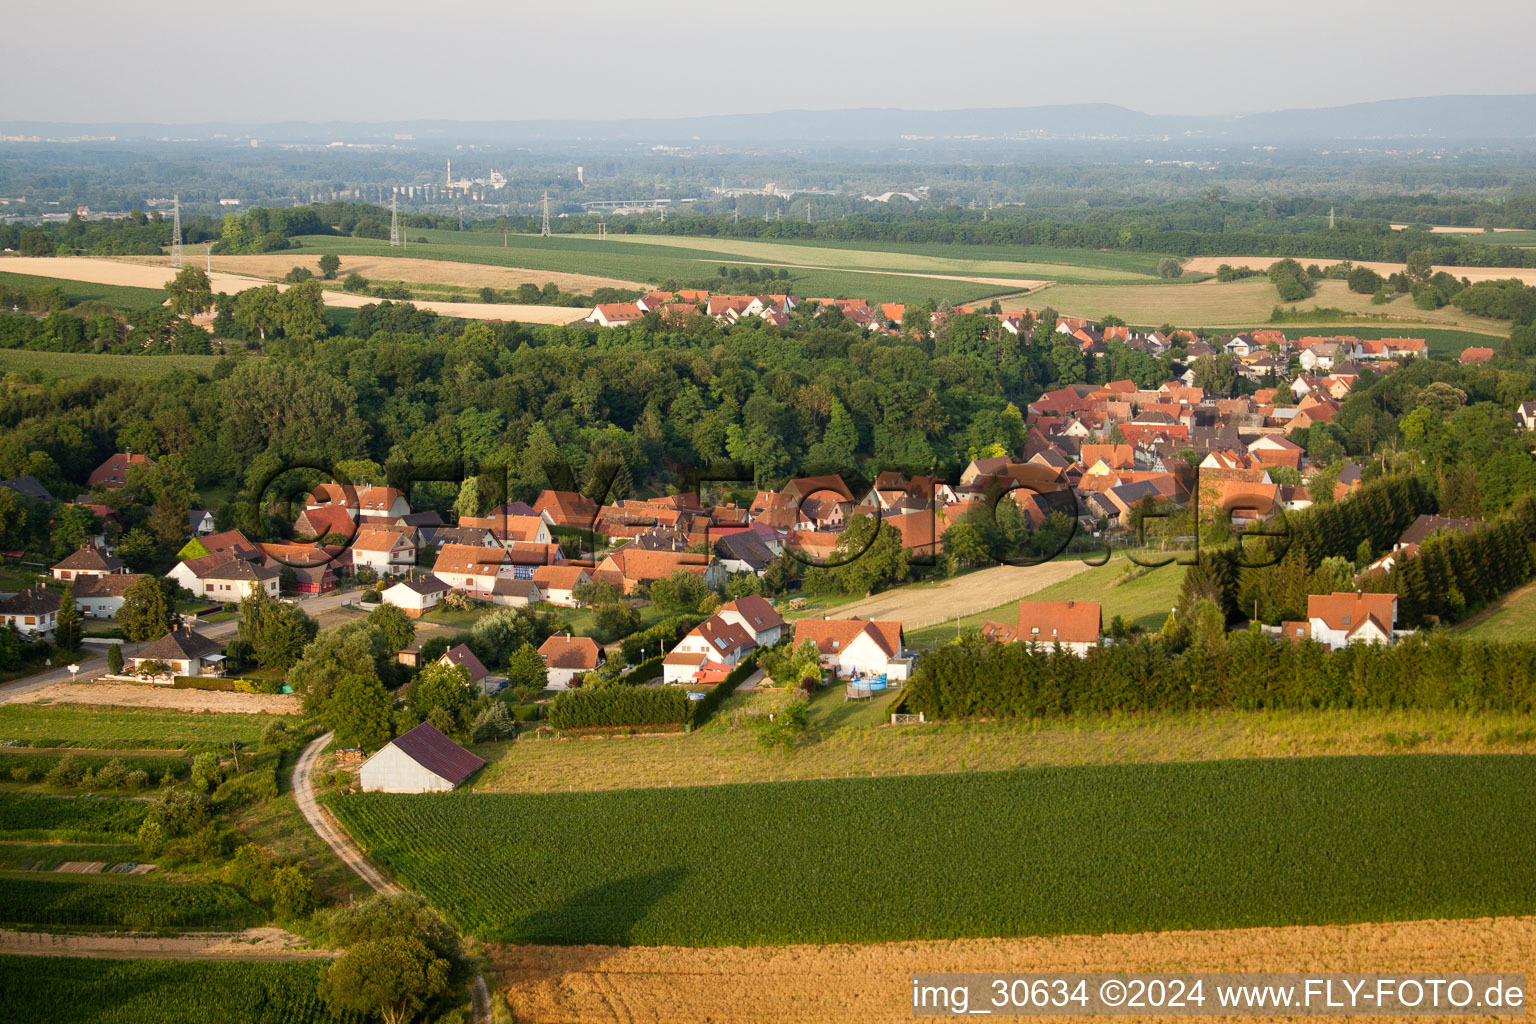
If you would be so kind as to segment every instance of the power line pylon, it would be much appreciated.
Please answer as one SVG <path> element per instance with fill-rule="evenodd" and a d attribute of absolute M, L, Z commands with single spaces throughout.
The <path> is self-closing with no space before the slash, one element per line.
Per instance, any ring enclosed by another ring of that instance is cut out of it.
<path fill-rule="evenodd" d="M 183 246 L 181 226 L 179 211 L 179 194 L 173 198 L 173 230 L 171 246 L 171 262 L 173 267 L 181 268 L 184 262 L 183 255 Z"/>
<path fill-rule="evenodd" d="M 547 190 L 543 193 L 541 236 L 551 236 L 549 198 Z"/>
<path fill-rule="evenodd" d="M 400 236 L 398 218 L 398 195 L 392 195 L 391 208 L 390 247 L 398 247 L 400 243 Z"/>

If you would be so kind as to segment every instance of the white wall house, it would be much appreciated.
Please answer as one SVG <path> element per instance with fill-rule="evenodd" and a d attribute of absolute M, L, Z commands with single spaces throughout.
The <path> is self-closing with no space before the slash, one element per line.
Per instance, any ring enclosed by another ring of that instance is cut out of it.
<path fill-rule="evenodd" d="M 901 623 L 866 621 L 855 618 L 843 620 L 800 619 L 795 623 L 794 642 L 796 647 L 806 640 L 815 642 L 821 654 L 822 665 L 833 673 L 834 678 L 851 678 L 859 676 L 882 675 L 891 680 L 904 680 L 910 676 L 911 660 L 906 651 Z"/>
<path fill-rule="evenodd" d="M 431 575 L 422 578 L 402 581 L 382 591 L 382 600 L 386 603 L 402 609 L 410 617 L 418 617 L 437 605 L 451 588 L 443 581 Z"/>
<path fill-rule="evenodd" d="M 406 733 L 392 740 L 364 762 L 358 772 L 363 792 L 422 793 L 452 791 L 487 762 L 453 742 L 428 723 L 422 723 Z"/>
<path fill-rule="evenodd" d="M 1327 595 L 1310 595 L 1308 602 L 1308 623 L 1311 638 L 1333 650 L 1345 647 L 1352 643 L 1391 644 L 1398 634 L 1395 628 L 1397 613 L 1397 595 L 1390 593 L 1339 592 Z"/>
<path fill-rule="evenodd" d="M 13 626 L 24 635 L 51 636 L 57 625 L 58 612 L 62 603 L 59 595 L 40 587 L 22 591 L 0 601 L 0 626 L 8 625 Z"/>

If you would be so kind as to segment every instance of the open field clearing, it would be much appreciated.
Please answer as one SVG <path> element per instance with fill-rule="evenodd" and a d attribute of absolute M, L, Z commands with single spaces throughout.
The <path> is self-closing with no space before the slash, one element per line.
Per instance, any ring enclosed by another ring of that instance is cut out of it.
<path fill-rule="evenodd" d="M 0 741 L 37 748 L 75 747 L 109 750 L 177 750 L 196 743 L 226 744 L 235 741 L 254 746 L 271 717 L 257 714 L 219 714 L 71 704 L 27 704 L 0 705 Z"/>
<path fill-rule="evenodd" d="M 908 243 L 873 241 L 825 241 L 793 239 L 777 239 L 770 243 L 795 248 L 824 249 L 830 246 L 844 251 L 889 254 L 903 254 L 967 263 L 990 261 L 1011 267 L 1021 264 L 1051 268 L 1048 276 L 1058 280 L 1073 280 L 1078 270 L 1086 268 L 1109 271 L 1119 274 L 1157 277 L 1157 265 L 1165 254 L 1114 250 L 1102 250 L 1047 246 L 977 245 L 954 243 Z"/>
<path fill-rule="evenodd" d="M 110 962 L 84 957 L 0 956 L 0 1005 L 6 1006 L 9 1018 L 19 1021 L 48 1021 L 56 1024 L 206 1024 L 221 1022 L 248 1024 L 362 1024 L 366 1018 L 352 1013 L 336 1018 L 318 994 L 319 963 L 307 960 L 292 962 L 192 962 L 181 960 L 121 960 Z"/>
<path fill-rule="evenodd" d="M 845 274 L 866 274 L 893 277 L 912 277 L 930 280 L 975 282 L 979 284 L 995 285 L 1013 291 L 1028 292 L 1050 283 L 1048 280 L 1035 280 L 1016 278 L 974 276 L 955 274 L 870 270 L 843 267 L 839 272 Z M 746 266 L 818 271 L 833 269 L 814 265 L 734 259 L 723 260 L 724 265 Z M 714 263 L 715 259 L 704 259 L 700 263 Z"/>
<path fill-rule="evenodd" d="M 65 353 L 16 349 L 0 349 L 0 372 L 39 373 L 44 379 L 85 378 L 97 376 L 134 379 L 159 378 L 178 369 L 209 376 L 220 357 L 209 355 L 137 355 L 82 353 Z"/>
<path fill-rule="evenodd" d="M 911 975 L 922 972 L 984 973 L 1005 970 L 1040 972 L 1446 972 L 1504 971 L 1527 973 L 1527 1004 L 1536 988 L 1530 976 L 1530 950 L 1536 947 L 1536 917 L 1500 917 L 1342 925 L 853 945 L 708 948 L 492 946 L 491 955 L 515 1019 L 526 1024 L 651 1024 L 675 1021 L 709 1021 L 713 1024 L 856 1024 L 911 1021 Z M 1048 1019 L 1076 1024 L 1102 1023 L 1103 1017 L 1059 1016 Z M 1252 1018 L 1211 1016 L 1210 1020 L 1240 1020 Z M 1371 1020 L 1415 1020 L 1378 1015 Z"/>
<path fill-rule="evenodd" d="M 408 287 L 442 285 L 455 286 L 477 290 L 483 287 L 514 289 L 525 282 L 541 286 L 551 282 L 565 292 L 588 293 L 598 288 L 636 289 L 644 287 L 644 283 L 611 278 L 476 264 L 454 264 L 405 256 L 349 256 L 342 256 L 336 281 L 321 281 L 323 287 L 336 288 L 349 273 L 358 272 L 375 284 L 383 282 L 403 282 Z M 319 276 L 317 262 L 324 249 L 320 247 L 259 255 L 213 256 L 214 271 L 279 281 L 294 266 L 306 267 Z M 128 260 L 154 266 L 169 266 L 169 256 L 161 257 L 124 257 Z"/>
<path fill-rule="evenodd" d="M 650 236 L 637 236 L 620 243 L 614 235 L 604 242 L 588 236 L 556 235 L 552 236 L 512 235 L 503 249 L 500 235 L 426 230 L 430 244 L 412 247 L 407 258 L 523 268 L 530 270 L 573 273 L 654 283 L 673 280 L 685 286 L 692 282 L 713 279 L 719 266 L 741 261 L 740 255 L 713 250 L 713 239 L 669 239 L 693 244 L 693 249 L 680 244 L 653 244 Z M 929 299 L 963 303 L 1015 290 L 1019 287 L 988 284 L 966 276 L 904 276 L 887 272 L 855 273 L 849 268 L 791 270 L 791 280 L 773 285 L 803 296 L 859 297 L 878 302 L 919 302 Z M 322 236 L 302 236 L 305 252 L 366 256 L 400 255 L 383 241 Z M 818 266 L 804 247 L 794 248 L 794 262 Z M 742 290 L 768 289 L 768 285 L 741 285 Z"/>
<path fill-rule="evenodd" d="M 1429 227 L 1430 233 L 1441 234 L 1483 234 L 1488 232 L 1482 227 L 1440 225 Z M 1501 234 L 1522 232 L 1522 229 L 1497 227 L 1490 230 L 1495 234 Z M 1411 226 L 1405 223 L 1391 223 L 1390 228 L 1394 230 L 1405 230 Z"/>
<path fill-rule="evenodd" d="M 229 691 L 209 691 L 136 684 L 61 683 L 5 699 L 5 704 L 58 703 L 111 706 L 125 708 L 151 708 L 199 712 L 298 715 L 301 711 L 299 697 L 285 694 L 252 694 Z"/>
<path fill-rule="evenodd" d="M 1536 268 L 1513 268 L 1446 266 L 1437 265 L 1431 268 L 1432 273 L 1444 271 L 1459 279 L 1464 277 L 1474 282 L 1515 278 L 1527 284 L 1536 284 Z M 1256 270 L 1264 270 L 1285 257 L 1197 257 L 1186 259 L 1184 265 L 1186 273 L 1215 273 L 1218 266 L 1225 263 L 1233 267 L 1247 266 Z M 1403 264 L 1378 261 L 1351 261 L 1354 265 L 1372 268 L 1384 276 L 1404 270 Z M 1325 269 L 1342 260 L 1298 258 L 1297 262 L 1305 266 L 1315 264 Z M 1358 296 L 1368 303 L 1371 296 Z M 1339 284 L 1343 282 L 1321 282 Z"/>
<path fill-rule="evenodd" d="M 850 617 L 901 622 L 908 629 L 951 621 L 956 614 L 965 615 L 993 608 L 1009 600 L 1017 600 L 1089 568 L 1079 559 L 1060 559 L 1038 565 L 1026 566 L 999 565 L 933 583 L 900 587 L 865 598 L 836 604 L 837 617 Z M 797 616 L 820 615 L 823 610 L 822 603 L 812 598 L 807 609 Z"/>
<path fill-rule="evenodd" d="M 41 277 L 161 290 L 174 274 L 168 266 L 96 257 L 43 258 L 6 257 L 0 260 L 0 269 Z M 442 315 L 470 319 L 496 319 L 545 324 L 565 324 L 586 314 L 586 310 L 570 307 L 422 300 L 415 303 L 420 308 L 429 309 Z M 231 293 L 271 283 L 261 278 L 215 271 L 210 277 L 214 291 Z M 326 289 L 324 295 L 327 306 L 357 308 L 382 301 L 369 296 Z"/>
<path fill-rule="evenodd" d="M 1052 285 L 1028 296 L 1029 308 L 1036 309 L 1048 305 L 1066 314 L 1097 318 L 1111 313 L 1132 323 L 1156 325 L 1170 323 L 1177 326 L 1251 328 L 1266 324 L 1275 306 L 1280 305 L 1275 288 L 1264 276 L 1224 283 L 1214 280 L 1112 285 Z M 1372 305 L 1371 296 L 1351 293 L 1344 281 L 1326 280 L 1317 283 L 1315 296 L 1294 305 L 1304 311 L 1315 307 L 1336 308 L 1352 313 L 1393 318 L 1383 322 L 1361 322 L 1406 333 L 1420 326 L 1460 328 L 1484 334 L 1508 336 L 1508 324 L 1474 316 L 1448 306 L 1434 311 L 1416 310 L 1407 297 L 1401 297 L 1384 306 Z M 1275 325 L 1290 332 L 1305 322 Z"/>
<path fill-rule="evenodd" d="M 1117 614 L 1130 624 L 1153 632 L 1160 628 L 1169 610 L 1177 601 L 1183 578 L 1183 567 L 1176 564 L 1145 570 L 1118 554 L 1103 566 L 1087 566 L 1078 558 L 1060 559 L 1048 565 L 1076 565 L 1079 571 L 1046 584 L 1027 594 L 1031 600 L 1052 601 L 1074 600 L 1100 602 L 1106 628 Z M 1017 604 L 1004 600 L 991 607 L 966 611 L 956 608 L 949 619 L 924 628 L 907 631 L 906 640 L 910 647 L 926 647 L 947 641 L 956 635 L 955 618 L 959 618 L 958 629 L 978 628 L 988 621 L 1017 623 Z M 1172 551 L 1166 553 L 1150 552 L 1141 557 L 1146 561 L 1158 561 L 1180 554 Z M 1131 579 L 1126 574 L 1140 574 Z"/>
<path fill-rule="evenodd" d="M 62 288 L 66 301 L 71 305 L 89 301 L 99 301 L 120 309 L 142 309 L 159 305 L 166 299 L 162 288 L 145 288 L 77 281 L 62 281 L 50 276 L 4 272 L 0 274 L 0 287 L 20 291 L 41 287 L 58 286 Z M 8 263 L 0 262 L 0 268 L 7 267 Z"/>
<path fill-rule="evenodd" d="M 416 796 L 365 794 L 333 798 L 327 803 L 375 862 L 434 903 L 461 929 L 493 942 L 719 946 L 1152 931 L 1516 915 L 1536 913 L 1536 830 L 1511 827 L 1536 815 L 1536 760 L 1528 756 L 1399 756 L 1228 761 L 540 795 L 463 793 Z"/>
<path fill-rule="evenodd" d="M 1454 631 L 1477 639 L 1506 641 L 1525 640 L 1536 634 L 1536 583 L 1532 583 L 1509 593 L 1476 615 L 1453 627 Z"/>
<path fill-rule="evenodd" d="M 887 726 L 889 699 L 845 703 L 836 687 L 813 699 L 808 740 L 788 755 L 761 746 L 757 731 L 739 717 L 754 710 L 760 713 L 783 691 L 733 695 L 706 727 L 694 733 L 571 739 L 531 738 L 473 748 L 492 763 L 473 784 L 476 792 L 540 793 L 816 779 L 992 771 L 1031 767 L 1403 753 L 1536 752 L 1536 732 L 1527 716 L 1513 713 L 1462 714 L 1414 711 L 1182 712 L 1021 722 L 947 722 L 913 726 Z"/>

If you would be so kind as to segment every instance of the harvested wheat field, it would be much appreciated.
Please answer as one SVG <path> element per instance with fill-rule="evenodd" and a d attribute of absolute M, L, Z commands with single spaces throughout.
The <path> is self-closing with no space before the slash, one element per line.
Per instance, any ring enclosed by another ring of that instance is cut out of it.
<path fill-rule="evenodd" d="M 1473 282 L 1516 278 L 1529 285 L 1536 285 L 1536 268 L 1465 267 L 1461 266 L 1435 265 L 1431 272 L 1445 271 L 1459 279 L 1465 277 Z M 1182 261 L 1186 273 L 1205 273 L 1214 274 L 1220 265 L 1225 264 L 1235 267 L 1247 266 L 1256 270 L 1264 270 L 1284 257 L 1194 257 Z M 1351 261 L 1353 265 L 1372 268 L 1384 276 L 1403 271 L 1403 264 L 1380 261 Z M 1343 260 L 1298 258 L 1297 262 L 1305 266 L 1316 265 L 1326 268 Z"/>
<path fill-rule="evenodd" d="M 158 264 L 96 257 L 41 258 L 27 257 L 7 257 L 0 260 L 0 271 L 50 278 L 155 289 L 163 288 L 173 275 L 167 261 Z M 539 324 L 566 324 L 586 316 L 587 309 L 555 306 L 416 300 L 414 305 L 443 315 L 468 319 L 515 321 Z M 209 276 L 214 291 L 231 293 L 272 283 L 268 280 L 216 270 Z M 327 290 L 323 292 L 326 305 L 341 308 L 358 308 L 381 301 L 370 296 Z M 288 266 L 294 265 L 290 254 Z"/>
<path fill-rule="evenodd" d="M 61 683 L 15 696 L 0 703 L 60 703 L 252 714 L 301 714 L 300 697 L 283 694 L 263 694 L 174 688 L 169 686 L 122 684 Z"/>
<path fill-rule="evenodd" d="M 447 285 L 478 289 L 486 286 L 501 289 L 515 289 L 526 282 L 539 286 L 552 282 L 564 292 L 589 293 L 598 288 L 647 289 L 643 283 L 583 274 L 533 270 L 445 260 L 341 254 L 338 280 L 355 271 L 373 282 L 403 282 L 407 285 Z M 263 278 L 278 281 L 294 266 L 306 267 L 319 275 L 317 263 L 322 251 L 316 248 L 260 255 L 212 256 L 213 271 Z M 169 257 L 126 257 L 149 265 L 169 265 Z"/>
<path fill-rule="evenodd" d="M 1430 233 L 1449 234 L 1480 234 L 1485 233 L 1485 228 L 1465 226 L 1442 226 L 1430 226 Z M 1520 231 L 1520 228 L 1495 227 L 1491 230 L 1496 233 Z M 1388 226 L 1394 230 L 1404 230 L 1411 226 L 1404 223 L 1393 223 Z"/>
<path fill-rule="evenodd" d="M 739 948 L 491 946 L 501 992 L 517 1021 L 527 1024 L 702 1021 L 718 1024 L 810 1024 L 910 1020 L 911 975 L 918 972 L 1182 971 L 1269 972 L 1292 971 L 1347 972 L 1428 971 L 1532 972 L 1536 962 L 1536 917 L 1210 931 L 849 945 Z M 1094 1019 L 1063 1016 L 1060 1021 Z"/>

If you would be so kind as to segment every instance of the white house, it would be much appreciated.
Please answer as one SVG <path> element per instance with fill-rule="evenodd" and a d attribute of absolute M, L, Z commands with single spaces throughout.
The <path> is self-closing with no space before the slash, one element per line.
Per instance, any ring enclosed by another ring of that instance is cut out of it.
<path fill-rule="evenodd" d="M 187 676 L 222 675 L 224 658 L 220 644 L 185 625 L 175 629 L 139 652 L 129 660 L 131 669 L 136 672 L 144 663 L 152 661 L 160 662 L 167 666 L 166 676 Z"/>
<path fill-rule="evenodd" d="M 728 623 L 739 625 L 748 632 L 758 646 L 772 646 L 780 641 L 787 624 L 767 600 L 759 596 L 751 595 L 727 603 L 716 613 L 717 617 Z"/>
<path fill-rule="evenodd" d="M 1391 644 L 1396 637 L 1397 595 L 1390 593 L 1337 592 L 1327 595 L 1310 595 L 1308 601 L 1308 624 L 1311 638 L 1332 650 L 1342 648 L 1354 642 Z"/>
<path fill-rule="evenodd" d="M 358 773 L 363 792 L 420 793 L 451 791 L 485 765 L 485 761 L 461 747 L 428 723 L 423 723 L 391 741 L 364 762 Z"/>
<path fill-rule="evenodd" d="M 502 567 L 510 564 L 504 548 L 453 544 L 444 544 L 434 564 L 433 574 L 452 588 L 462 590 L 474 597 L 489 599 Z"/>
<path fill-rule="evenodd" d="M 1024 601 L 1019 602 L 1018 621 L 1016 635 L 1018 642 L 1047 647 L 1059 645 L 1062 649 L 1081 657 L 1100 642 L 1102 623 L 1101 605 L 1096 602 L 1066 601 Z"/>
<path fill-rule="evenodd" d="M 841 620 L 821 619 L 802 619 L 795 622 L 794 643 L 796 647 L 806 640 L 814 641 L 820 652 L 823 666 L 831 670 L 835 678 L 850 678 L 869 675 L 884 676 L 891 680 L 905 680 L 910 674 L 912 660 L 905 648 L 902 627 L 899 622 L 866 621 L 854 618 Z"/>
<path fill-rule="evenodd" d="M 597 671 L 605 661 L 602 649 L 591 637 L 572 636 L 568 633 L 550 636 L 540 647 L 538 652 L 545 662 L 547 671 L 547 686 L 552 689 L 568 689 L 587 672 Z"/>
<path fill-rule="evenodd" d="M 1536 430 L 1536 402 L 1528 401 L 1521 403 L 1517 408 L 1515 414 L 1516 423 L 1520 428 L 1528 431 Z"/>
<path fill-rule="evenodd" d="M 82 616 L 93 618 L 113 618 L 121 607 L 126 590 L 134 584 L 145 578 L 145 574 L 112 574 L 100 576 L 76 578 L 73 589 L 74 601 Z"/>
<path fill-rule="evenodd" d="M 51 574 L 54 579 L 66 581 L 104 575 L 128 573 L 128 570 L 124 562 L 102 549 L 90 544 L 85 544 L 52 567 Z"/>
<path fill-rule="evenodd" d="M 680 640 L 663 660 L 663 683 L 692 683 L 707 665 L 733 667 L 758 646 L 747 629 L 735 622 L 727 621 L 718 613 L 701 623 Z"/>
<path fill-rule="evenodd" d="M 551 604 L 564 607 L 578 607 L 579 603 L 575 597 L 574 590 L 579 586 L 591 581 L 590 575 L 584 567 L 543 565 L 533 569 L 532 580 L 539 588 L 543 600 Z"/>
<path fill-rule="evenodd" d="M 0 626 L 11 625 L 24 635 L 51 636 L 57 624 L 58 611 L 63 603 L 58 595 L 39 586 L 22 591 L 0 601 Z"/>
<path fill-rule="evenodd" d="M 363 527 L 350 544 L 354 567 L 368 566 L 379 576 L 398 575 L 409 571 L 415 564 L 418 548 L 411 535 L 415 531 Z"/>
<path fill-rule="evenodd" d="M 434 576 L 430 575 L 421 578 L 401 581 L 385 589 L 382 593 L 383 602 L 397 607 L 413 618 L 423 615 L 441 601 L 451 589 L 448 584 Z"/>
<path fill-rule="evenodd" d="M 233 558 L 217 566 L 195 573 L 190 588 L 194 596 L 226 602 L 240 601 L 249 594 L 251 582 L 257 582 L 269 598 L 278 598 L 281 580 L 281 570 L 275 567 L 265 567 L 237 558 Z"/>

